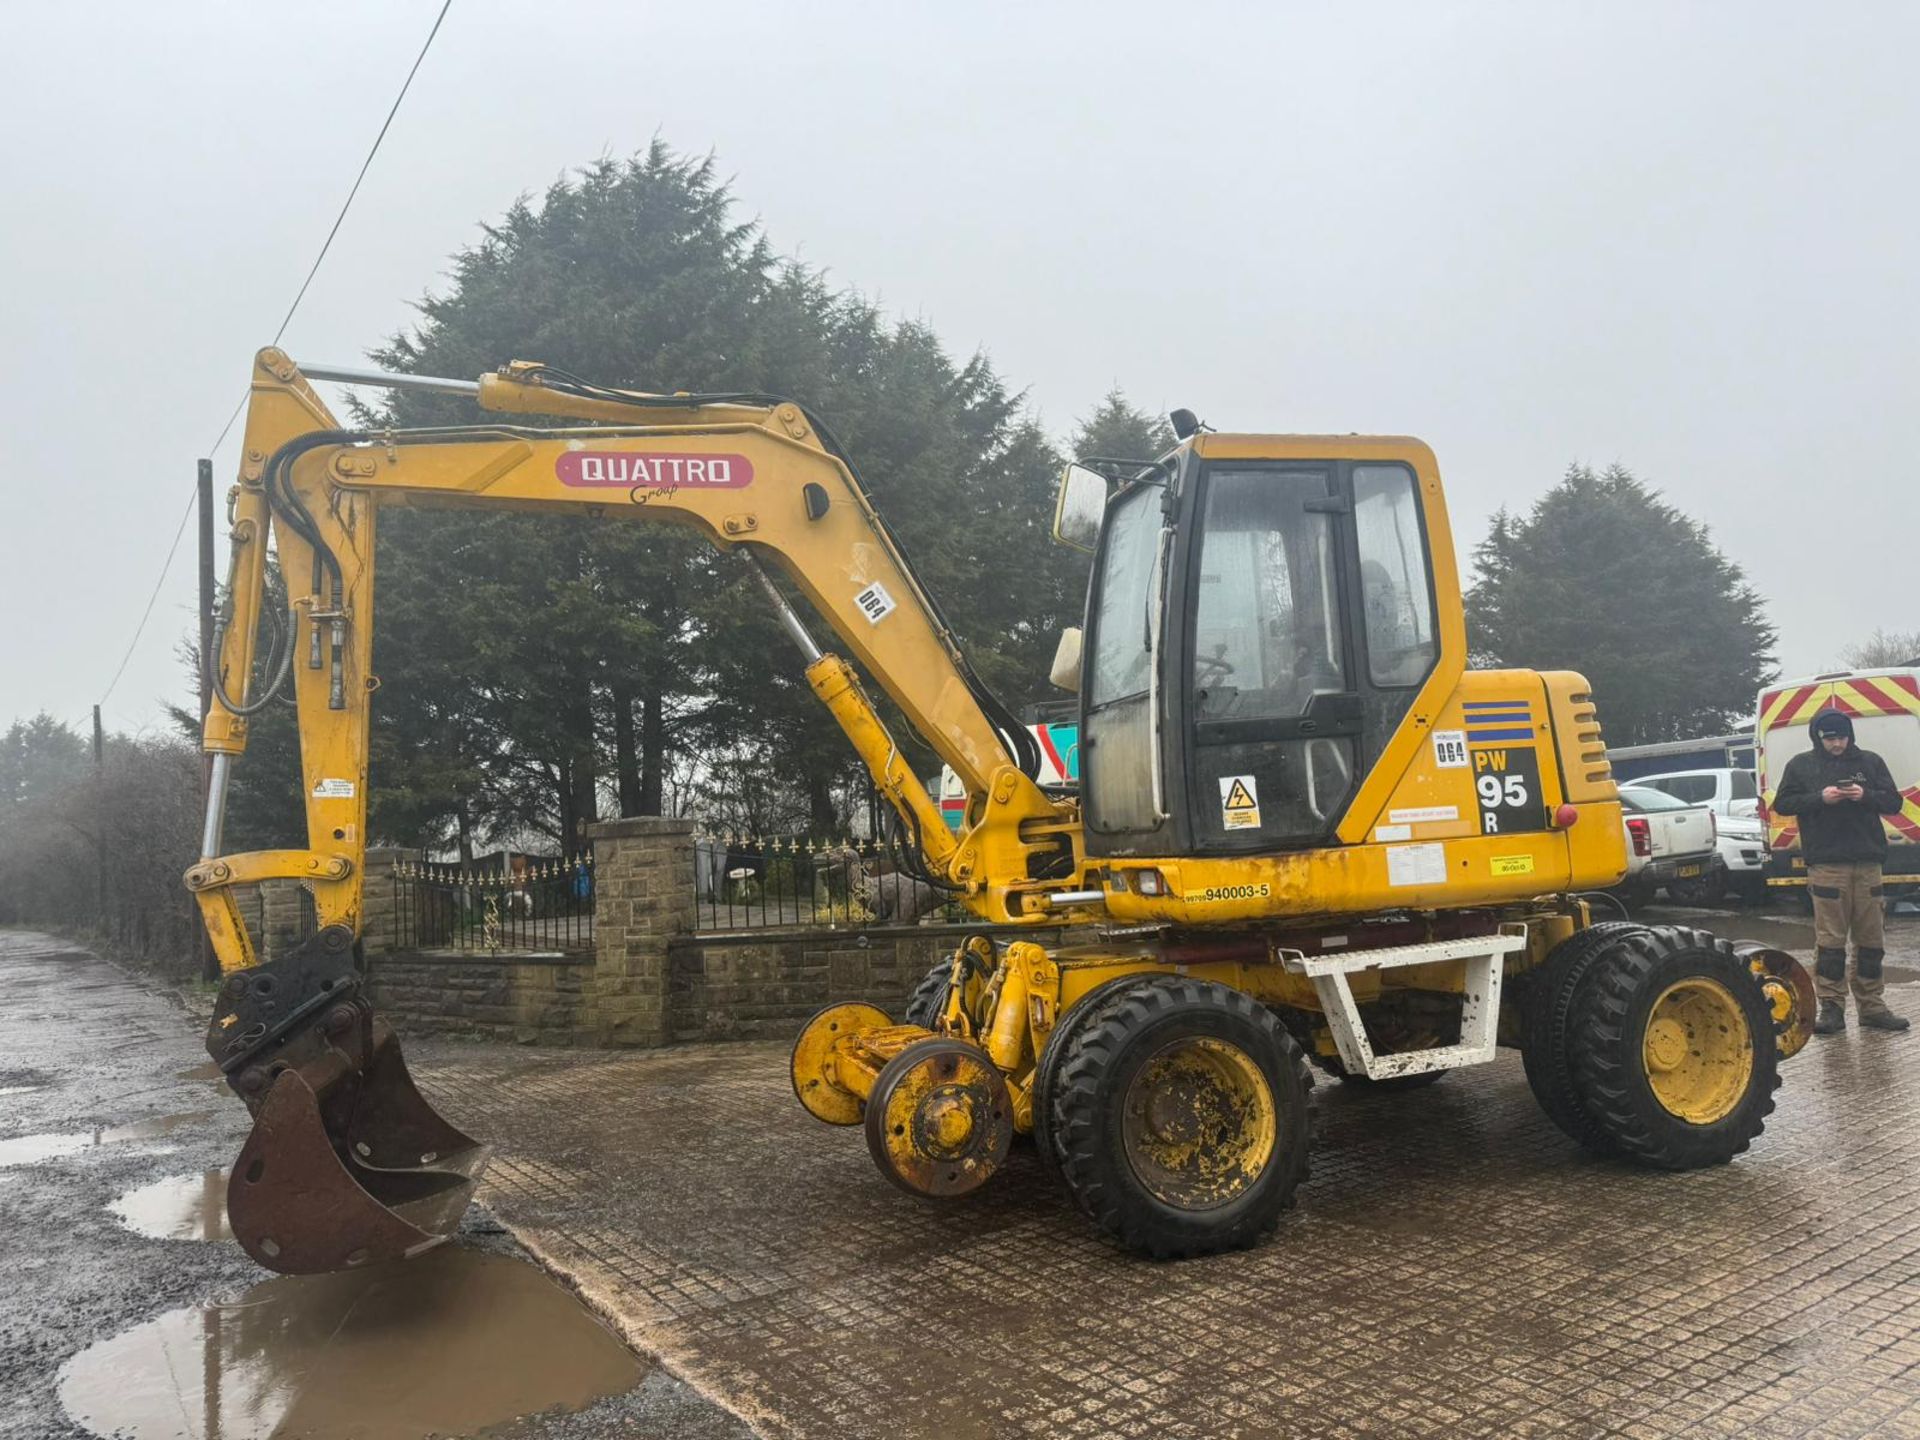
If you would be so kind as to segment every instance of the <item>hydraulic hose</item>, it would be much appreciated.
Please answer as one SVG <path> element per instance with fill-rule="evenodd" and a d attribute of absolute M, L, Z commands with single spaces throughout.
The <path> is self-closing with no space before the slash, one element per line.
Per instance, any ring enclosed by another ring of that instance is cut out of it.
<path fill-rule="evenodd" d="M 291 627 L 281 620 L 274 605 L 264 604 L 274 630 L 274 640 L 270 645 L 266 672 L 269 677 L 258 698 L 248 702 L 237 701 L 227 693 L 220 670 L 219 658 L 223 651 L 225 635 L 230 626 L 230 618 L 224 614 L 214 624 L 211 647 L 203 662 L 212 693 L 221 706 L 235 716 L 251 716 L 265 709 L 278 695 L 291 671 L 293 648 Z"/>

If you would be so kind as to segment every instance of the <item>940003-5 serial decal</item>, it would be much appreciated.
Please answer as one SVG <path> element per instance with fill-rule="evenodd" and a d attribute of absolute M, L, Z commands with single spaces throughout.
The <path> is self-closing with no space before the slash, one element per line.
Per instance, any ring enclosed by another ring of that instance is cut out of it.
<path fill-rule="evenodd" d="M 1265 883 L 1211 887 L 1187 893 L 1183 898 L 1187 903 L 1227 901 L 1270 898 L 1271 887 Z"/>

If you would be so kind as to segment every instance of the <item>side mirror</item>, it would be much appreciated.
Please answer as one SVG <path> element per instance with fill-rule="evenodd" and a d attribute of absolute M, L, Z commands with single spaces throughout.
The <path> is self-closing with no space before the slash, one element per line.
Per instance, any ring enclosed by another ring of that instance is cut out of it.
<path fill-rule="evenodd" d="M 1071 693 L 1079 693 L 1081 681 L 1082 643 L 1082 630 L 1078 627 L 1066 627 L 1061 632 L 1049 677 L 1051 685 Z"/>
<path fill-rule="evenodd" d="M 1071 548 L 1087 552 L 1094 551 L 1109 492 L 1109 481 L 1097 472 L 1077 464 L 1069 464 L 1064 470 L 1057 493 L 1053 532 L 1056 541 Z"/>

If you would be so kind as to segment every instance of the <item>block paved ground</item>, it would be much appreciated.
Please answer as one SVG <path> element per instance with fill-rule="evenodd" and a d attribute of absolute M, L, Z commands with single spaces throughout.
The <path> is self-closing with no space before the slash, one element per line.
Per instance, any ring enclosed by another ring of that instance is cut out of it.
<path fill-rule="evenodd" d="M 1097 1239 L 1022 1151 L 992 1185 L 966 1201 L 934 1206 L 899 1193 L 873 1170 L 859 1130 L 824 1127 L 798 1110 L 778 1043 L 600 1055 L 439 1042 L 410 1047 L 425 1084 L 448 1114 L 500 1147 L 483 1195 L 516 1234 L 673 1371 L 771 1437 L 1645 1436 L 1920 1437 L 1920 1038 L 1854 1031 L 1792 1060 L 1769 1130 L 1740 1161 L 1711 1171 L 1668 1175 L 1590 1159 L 1542 1116 L 1512 1055 L 1404 1096 L 1319 1087 L 1315 1172 L 1275 1239 L 1254 1252 L 1168 1265 L 1132 1259 Z M 1920 923 L 1895 920 L 1892 959 L 1913 961 Z M 1893 984 L 1895 1006 L 1920 1014 L 1920 984 Z"/>

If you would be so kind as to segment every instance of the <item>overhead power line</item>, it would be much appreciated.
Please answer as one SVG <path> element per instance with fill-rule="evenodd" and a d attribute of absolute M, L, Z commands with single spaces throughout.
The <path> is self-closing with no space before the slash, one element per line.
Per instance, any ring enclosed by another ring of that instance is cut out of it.
<path fill-rule="evenodd" d="M 191 495 L 164 561 L 159 579 L 149 597 L 131 642 L 97 704 L 103 707 L 123 674 L 153 609 L 188 522 L 194 513 L 197 485 L 196 493 Z"/>
<path fill-rule="evenodd" d="M 399 109 L 451 6 L 452 0 L 445 0 L 379 131 L 315 259 L 271 341 L 277 347 L 322 264 Z M 127 650 L 99 701 L 103 707 L 128 665 L 164 584 L 193 508 L 191 497 Z M 244 408 L 249 394 L 245 391 L 205 456 L 212 457 L 220 448 Z"/>

